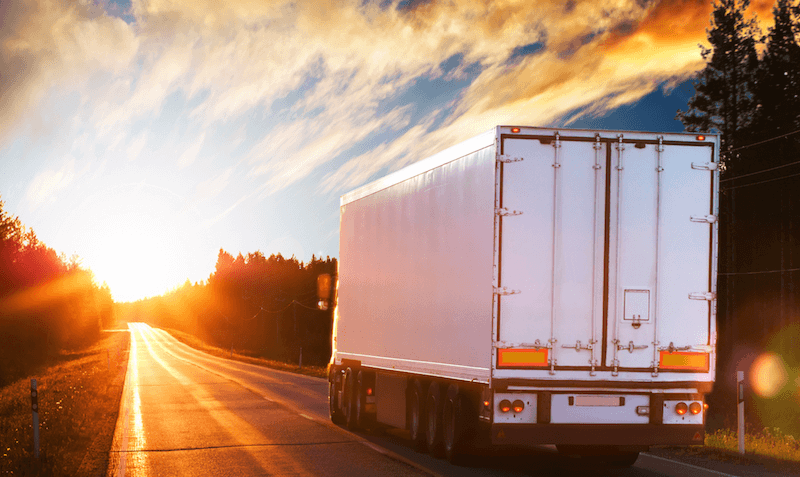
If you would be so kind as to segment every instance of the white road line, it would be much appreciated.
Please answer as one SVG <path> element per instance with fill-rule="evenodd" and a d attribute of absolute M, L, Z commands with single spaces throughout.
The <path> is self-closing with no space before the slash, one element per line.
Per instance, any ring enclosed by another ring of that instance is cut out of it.
<path fill-rule="evenodd" d="M 703 467 L 697 466 L 679 461 L 665 458 L 657 456 L 647 453 L 643 453 L 644 456 L 651 458 L 668 462 L 675 464 L 679 464 L 693 469 L 700 470 L 705 472 L 710 473 L 724 477 L 737 477 L 734 475 L 721 472 L 710 469 Z"/>
<path fill-rule="evenodd" d="M 314 421 L 316 420 L 312 417 L 302 413 L 299 414 L 299 415 L 309 420 Z"/>

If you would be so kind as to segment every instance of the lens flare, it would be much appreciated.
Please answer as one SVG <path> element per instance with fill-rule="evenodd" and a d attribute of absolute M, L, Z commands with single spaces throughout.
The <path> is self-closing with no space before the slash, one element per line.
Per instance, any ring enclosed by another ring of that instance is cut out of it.
<path fill-rule="evenodd" d="M 750 381 L 752 388 L 758 395 L 768 398 L 775 396 L 787 383 L 788 377 L 785 365 L 781 357 L 773 353 L 766 353 L 759 356 L 750 368 Z"/>

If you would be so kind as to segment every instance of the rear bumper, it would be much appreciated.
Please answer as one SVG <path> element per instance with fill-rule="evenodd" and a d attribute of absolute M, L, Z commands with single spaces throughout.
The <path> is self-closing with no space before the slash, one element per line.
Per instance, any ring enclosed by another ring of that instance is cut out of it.
<path fill-rule="evenodd" d="M 492 424 L 491 429 L 491 440 L 493 445 L 507 445 L 518 446 L 547 444 L 637 446 L 668 445 L 700 445 L 704 443 L 704 425 L 605 424 Z"/>

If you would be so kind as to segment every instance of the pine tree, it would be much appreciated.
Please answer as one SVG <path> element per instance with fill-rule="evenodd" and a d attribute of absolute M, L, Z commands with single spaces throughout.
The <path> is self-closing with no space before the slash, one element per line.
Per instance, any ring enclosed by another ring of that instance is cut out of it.
<path fill-rule="evenodd" d="M 762 62 L 758 88 L 758 95 L 760 102 L 758 126 L 764 137 L 773 137 L 797 130 L 800 126 L 800 45 L 797 40 L 800 33 L 800 3 L 783 0 L 778 0 L 773 10 L 775 25 L 771 28 Z"/>
<path fill-rule="evenodd" d="M 711 27 L 707 32 L 711 48 L 700 47 L 702 56 L 707 62 L 706 67 L 698 73 L 694 83 L 696 92 L 689 102 L 687 111 L 678 111 L 677 118 L 682 121 L 687 131 L 721 132 L 722 136 L 722 151 L 728 151 L 742 143 L 754 123 L 756 107 L 756 82 L 759 64 L 756 46 L 761 42 L 761 35 L 754 18 L 746 19 L 744 13 L 750 4 L 749 0 L 721 0 L 714 2 Z"/>

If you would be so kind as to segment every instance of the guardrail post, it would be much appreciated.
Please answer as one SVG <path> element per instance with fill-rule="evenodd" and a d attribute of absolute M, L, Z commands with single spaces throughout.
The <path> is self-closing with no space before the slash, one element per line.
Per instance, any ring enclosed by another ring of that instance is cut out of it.
<path fill-rule="evenodd" d="M 745 427 L 744 404 L 744 371 L 737 371 L 737 392 L 738 414 L 738 452 L 741 454 L 745 454 Z"/>
<path fill-rule="evenodd" d="M 33 437 L 34 455 L 37 460 L 39 457 L 39 436 L 38 395 L 36 379 L 31 379 L 31 399 L 33 422 Z"/>

